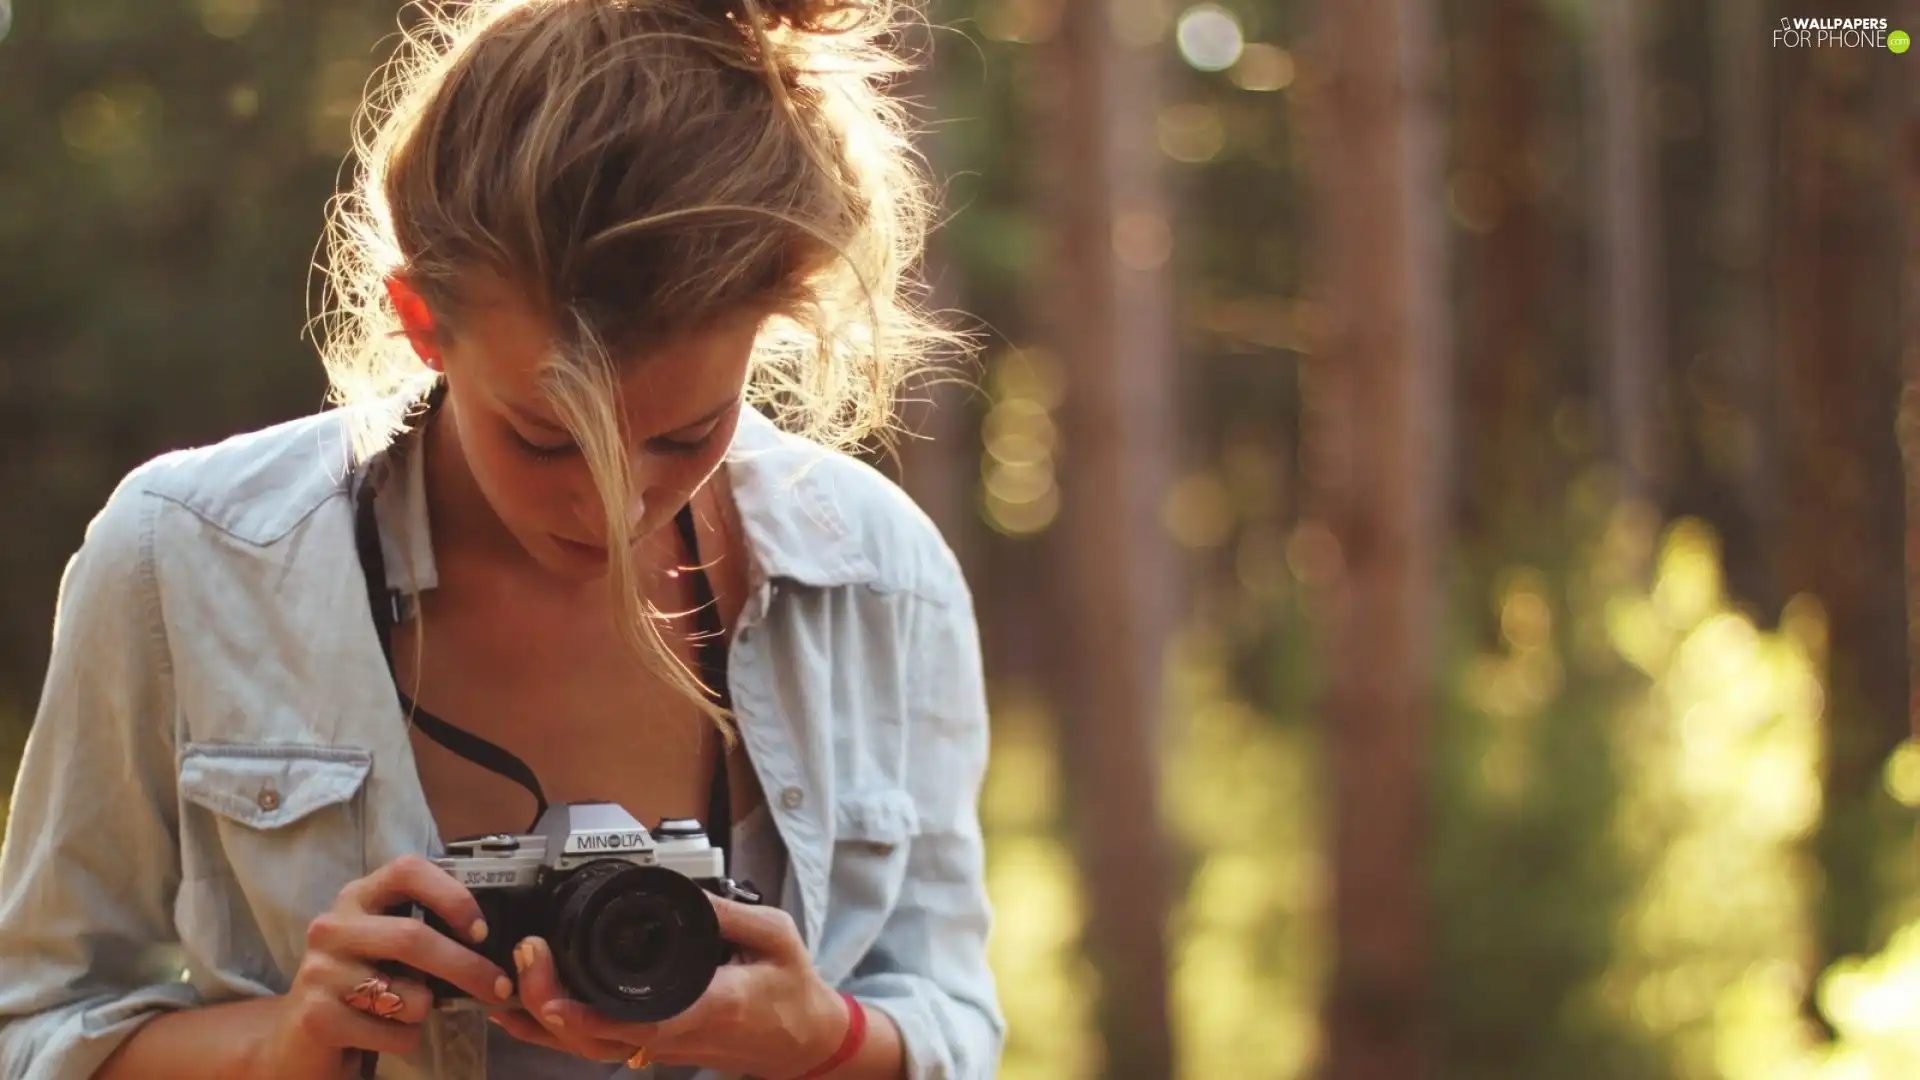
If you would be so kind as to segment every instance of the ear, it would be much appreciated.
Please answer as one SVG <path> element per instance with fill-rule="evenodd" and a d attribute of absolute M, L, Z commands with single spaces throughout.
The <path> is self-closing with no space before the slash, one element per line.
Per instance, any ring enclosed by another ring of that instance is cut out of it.
<path fill-rule="evenodd" d="M 401 277 L 394 275 L 387 278 L 385 282 L 388 294 L 412 347 L 425 366 L 436 371 L 442 370 L 441 353 L 432 315 L 424 299 Z"/>

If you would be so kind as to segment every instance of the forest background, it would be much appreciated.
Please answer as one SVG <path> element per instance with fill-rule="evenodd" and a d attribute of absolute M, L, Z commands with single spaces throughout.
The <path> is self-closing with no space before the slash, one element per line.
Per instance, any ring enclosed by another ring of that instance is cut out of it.
<path fill-rule="evenodd" d="M 1748 0 L 939 0 L 917 42 L 932 62 L 910 81 L 948 218 L 929 258 L 937 298 L 984 334 L 978 368 L 907 405 L 917 439 L 875 461 L 903 481 L 961 553 L 980 604 L 994 712 L 994 759 L 982 805 L 997 918 L 992 953 L 1011 1022 L 1007 1079 L 1857 1080 L 1920 1076 L 1920 916 L 1913 811 L 1920 803 L 1920 746 L 1911 740 L 1914 369 L 1920 366 L 1920 59 L 1903 49 L 1913 4 Z M 324 386 L 305 325 L 323 206 L 342 176 L 351 106 L 400 25 L 396 0 L 22 0 L 0 48 L 0 464 L 12 524 L 0 538 L 0 761 L 6 772 L 34 716 L 60 570 L 114 481 L 141 459 L 319 409 Z M 1878 19 L 1865 30 L 1798 30 L 1800 19 Z"/>

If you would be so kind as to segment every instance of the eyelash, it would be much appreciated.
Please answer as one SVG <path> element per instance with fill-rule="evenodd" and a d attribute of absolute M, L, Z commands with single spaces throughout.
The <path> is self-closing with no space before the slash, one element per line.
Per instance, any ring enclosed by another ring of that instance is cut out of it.
<path fill-rule="evenodd" d="M 699 439 L 690 441 L 677 441 L 661 439 L 651 440 L 648 445 L 649 452 L 670 455 L 692 455 L 700 452 L 710 444 L 718 427 L 717 422 L 713 429 Z M 552 461 L 578 454 L 578 446 L 571 443 L 556 446 L 541 446 L 530 442 L 514 431 L 512 436 L 519 450 L 527 456 L 537 461 Z"/>
<path fill-rule="evenodd" d="M 714 433 L 717 429 L 717 422 L 706 434 L 695 440 L 682 441 L 659 439 L 650 441 L 648 448 L 651 452 L 670 455 L 693 455 L 705 449 L 712 441 Z"/>
<path fill-rule="evenodd" d="M 530 442 L 516 432 L 509 432 L 518 450 L 526 456 L 537 461 L 551 461 L 570 456 L 578 452 L 578 446 L 570 443 L 557 446 L 541 446 Z"/>

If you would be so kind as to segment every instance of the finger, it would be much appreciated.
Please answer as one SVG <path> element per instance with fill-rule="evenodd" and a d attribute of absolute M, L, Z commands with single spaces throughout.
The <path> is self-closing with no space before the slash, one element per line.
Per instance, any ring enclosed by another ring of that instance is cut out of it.
<path fill-rule="evenodd" d="M 804 956 L 805 950 L 793 918 L 780 908 L 740 903 L 709 894 L 717 916 L 721 936 L 734 944 L 778 962 L 787 962 Z"/>
<path fill-rule="evenodd" d="M 663 1047 L 675 1046 L 683 1042 L 698 1039 L 701 1032 L 723 1029 L 738 1019 L 747 1001 L 752 1000 L 751 984 L 760 976 L 752 965 L 729 965 L 719 968 L 707 989 L 689 1008 L 655 1026 L 653 1041 Z"/>
<path fill-rule="evenodd" d="M 512 993 L 512 983 L 504 971 L 479 954 L 417 920 L 396 916 L 366 915 L 338 915 L 330 913 L 317 917 L 309 926 L 308 949 L 376 962 L 396 961 L 424 975 L 443 979 L 481 1002 L 503 1004 Z"/>
<path fill-rule="evenodd" d="M 526 1012 L 554 1038 L 571 1044 L 579 1038 L 585 1010 L 579 1003 L 570 1000 L 560 983 L 550 948 L 541 937 L 528 937 L 516 945 L 514 959 L 517 972 L 519 1000 Z"/>
<path fill-rule="evenodd" d="M 560 983 L 550 948 L 542 938 L 529 937 L 516 946 L 515 961 L 519 974 L 520 1001 L 532 1020 L 567 1051 L 584 1058 L 599 1061 L 625 1061 L 652 1031 L 639 1025 L 622 1025 L 600 1017 L 584 1004 L 569 998 Z"/>
<path fill-rule="evenodd" d="M 424 1021 L 433 1006 L 433 992 L 423 983 L 411 979 L 387 976 L 369 967 L 355 965 L 351 969 L 357 976 L 341 980 L 341 999 L 351 1007 L 375 1018 L 403 1024 L 418 1024 Z"/>
<path fill-rule="evenodd" d="M 568 1030 L 576 1031 L 583 1037 L 614 1045 L 627 1047 L 629 1057 L 634 1047 L 645 1046 L 652 1050 L 663 1042 L 662 1028 L 661 1024 L 630 1023 L 611 1018 L 576 1002 L 568 1002 L 560 1007 Z"/>
<path fill-rule="evenodd" d="M 539 1022 L 545 1023 L 544 1015 L 555 1008 L 568 1003 L 566 993 L 560 984 L 549 946 L 541 937 L 527 937 L 515 946 L 513 958 L 518 978 L 518 998 L 521 1006 Z"/>
<path fill-rule="evenodd" d="M 384 914 L 405 903 L 418 901 L 447 925 L 476 945 L 484 940 L 488 931 L 480 906 L 470 891 L 442 868 L 417 855 L 406 855 L 389 862 L 371 874 L 352 883 L 342 890 L 339 902 L 350 910 L 372 914 Z"/>
<path fill-rule="evenodd" d="M 489 1012 L 488 1020 L 500 1027 L 517 1040 L 562 1052 L 569 1052 L 567 1047 L 527 1013 L 519 1010 Z"/>
<path fill-rule="evenodd" d="M 424 1028 L 416 1024 L 399 1024 L 370 1017 L 341 1005 L 326 1012 L 332 1033 L 320 1044 L 401 1056 L 413 1054 L 418 1045 Z"/>
<path fill-rule="evenodd" d="M 298 1021 L 303 1033 L 314 1045 L 352 1050 L 365 1050 L 385 1054 L 405 1055 L 411 1053 L 417 1045 L 422 1029 L 419 1025 L 378 1019 L 348 1005 L 329 988 L 316 987 L 307 991 L 298 1013 Z"/>

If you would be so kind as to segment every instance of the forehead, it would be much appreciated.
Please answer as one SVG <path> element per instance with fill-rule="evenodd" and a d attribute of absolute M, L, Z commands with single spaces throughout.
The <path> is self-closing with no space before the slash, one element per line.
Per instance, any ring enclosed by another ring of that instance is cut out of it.
<path fill-rule="evenodd" d="M 636 431 L 665 431 L 692 422 L 738 395 L 762 319 L 745 314 L 632 356 L 620 357 L 620 388 L 625 414 Z M 558 419 L 542 387 L 543 374 L 556 357 L 559 338 L 549 320 L 515 294 L 498 286 L 475 292 L 466 306 L 460 329 L 461 375 L 502 409 L 528 422 L 559 428 Z"/>

